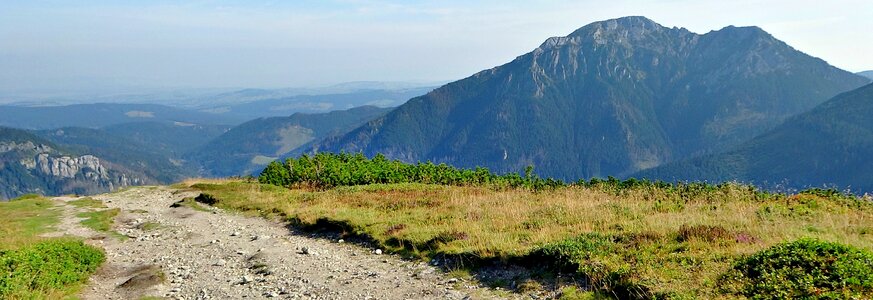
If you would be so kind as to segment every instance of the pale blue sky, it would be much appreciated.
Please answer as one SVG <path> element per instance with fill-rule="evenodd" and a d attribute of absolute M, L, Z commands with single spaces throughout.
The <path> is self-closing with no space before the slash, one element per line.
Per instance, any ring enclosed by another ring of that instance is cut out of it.
<path fill-rule="evenodd" d="M 229 1 L 211 0 L 189 1 L 18 1 L 0 0 L 0 92 L 103 88 L 116 86 L 151 87 L 291 87 L 320 85 L 359 80 L 403 81 L 437 81 L 458 79 L 508 61 L 537 47 L 547 37 L 565 35 L 591 22 L 629 15 L 644 15 L 667 27 L 677 26 L 703 33 L 730 25 L 757 25 L 798 49 L 850 71 L 873 69 L 873 0 L 810 1 L 806 0 L 736 1 L 680 0 L 652 1 L 557 1 L 393 1 L 365 0 L 283 1 Z"/>

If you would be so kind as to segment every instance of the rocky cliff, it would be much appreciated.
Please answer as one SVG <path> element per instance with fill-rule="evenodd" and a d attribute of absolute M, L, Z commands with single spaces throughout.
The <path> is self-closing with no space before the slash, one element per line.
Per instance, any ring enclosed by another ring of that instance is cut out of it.
<path fill-rule="evenodd" d="M 24 131 L 4 128 L 0 128 L 0 199 L 9 199 L 28 193 L 52 195 L 73 193 L 78 194 L 88 194 L 112 191 L 121 187 L 157 183 L 153 178 L 131 171 L 93 155 L 79 155 L 67 152 L 50 143 Z"/>

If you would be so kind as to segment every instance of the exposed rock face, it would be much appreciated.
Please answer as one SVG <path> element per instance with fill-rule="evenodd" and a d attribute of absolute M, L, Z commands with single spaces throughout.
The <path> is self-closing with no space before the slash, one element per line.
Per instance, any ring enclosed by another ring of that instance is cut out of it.
<path fill-rule="evenodd" d="M 0 199 L 13 198 L 26 193 L 34 193 L 51 195 L 72 193 L 81 194 L 87 194 L 105 192 L 128 186 L 156 183 L 146 176 L 129 171 L 104 161 L 93 155 L 71 155 L 58 150 L 51 146 L 38 141 L 0 141 Z"/>
<path fill-rule="evenodd" d="M 63 156 L 59 157 L 50 157 L 48 153 L 39 153 L 36 158 L 36 167 L 38 171 L 45 175 L 62 178 L 74 178 L 81 173 L 86 178 L 92 180 L 108 180 L 107 171 L 100 163 L 100 161 L 97 157 L 90 155 L 86 155 L 78 157 Z"/>

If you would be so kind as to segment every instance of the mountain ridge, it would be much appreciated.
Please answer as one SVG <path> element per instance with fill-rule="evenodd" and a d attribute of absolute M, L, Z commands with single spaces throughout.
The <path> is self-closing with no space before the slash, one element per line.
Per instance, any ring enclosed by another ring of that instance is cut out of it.
<path fill-rule="evenodd" d="M 794 49 L 757 27 L 728 27 L 701 35 L 682 28 L 667 28 L 643 17 L 630 17 L 591 23 L 564 37 L 549 38 L 539 47 L 507 63 L 442 86 L 423 96 L 414 98 L 382 118 L 370 122 L 344 136 L 328 139 L 312 147 L 311 151 L 362 152 L 371 156 L 377 153 L 410 162 L 431 160 L 463 167 L 485 166 L 499 172 L 517 172 L 533 164 L 541 175 L 570 179 L 611 175 L 621 176 L 678 159 L 719 150 L 753 137 L 778 124 L 787 117 L 813 107 L 838 93 L 863 85 L 865 80 Z"/>

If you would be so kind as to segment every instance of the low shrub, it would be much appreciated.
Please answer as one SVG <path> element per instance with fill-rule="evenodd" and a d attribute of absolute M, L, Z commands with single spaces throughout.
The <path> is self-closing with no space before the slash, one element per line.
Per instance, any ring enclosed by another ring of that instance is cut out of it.
<path fill-rule="evenodd" d="M 616 237 L 594 233 L 588 233 L 580 236 L 540 247 L 529 254 L 529 258 L 533 261 L 548 261 L 553 262 L 555 267 L 561 270 L 575 272 L 583 275 L 588 279 L 590 288 L 595 291 L 605 292 L 621 299 L 648 299 L 655 296 L 647 286 L 643 285 L 633 272 L 630 267 L 620 262 L 623 258 L 620 255 L 622 244 L 616 243 Z"/>
<path fill-rule="evenodd" d="M 261 183 L 286 187 L 293 186 L 307 186 L 322 189 L 344 186 L 398 183 L 418 183 L 463 186 L 471 186 L 488 185 L 498 187 L 522 187 L 534 190 L 551 189 L 567 185 L 562 181 L 549 178 L 543 179 L 533 175 L 531 166 L 527 168 L 524 175 L 513 173 L 501 175 L 494 174 L 486 168 L 462 169 L 442 164 L 435 164 L 431 162 L 412 164 L 407 164 L 397 160 L 390 160 L 380 154 L 370 159 L 361 154 L 334 153 L 318 153 L 313 156 L 303 155 L 298 158 L 287 159 L 284 163 L 277 161 L 270 163 L 260 174 L 257 180 Z"/>
<path fill-rule="evenodd" d="M 811 239 L 802 239 L 797 241 L 779 244 L 738 261 L 722 278 L 721 285 L 724 292 L 759 299 L 870 299 L 873 295 L 873 253 L 845 245 Z"/>
<path fill-rule="evenodd" d="M 41 242 L 14 250 L 0 251 L 0 298 L 7 299 L 23 299 L 44 298 L 58 292 L 62 293 L 79 283 L 84 282 L 99 266 L 105 259 L 103 252 L 96 248 L 86 245 L 81 241 L 61 239 Z"/>

